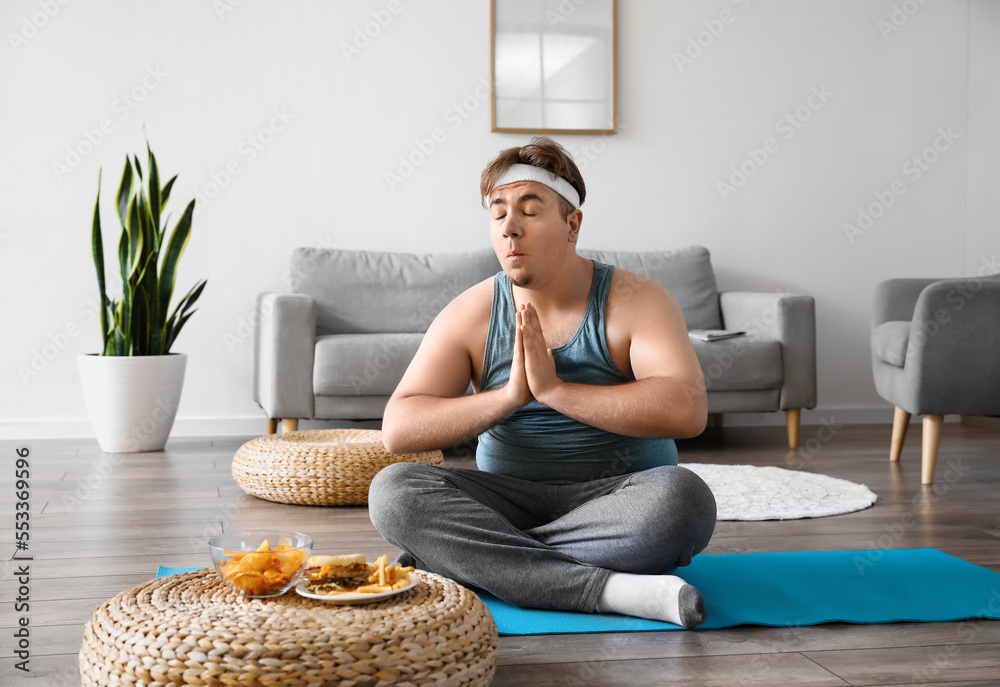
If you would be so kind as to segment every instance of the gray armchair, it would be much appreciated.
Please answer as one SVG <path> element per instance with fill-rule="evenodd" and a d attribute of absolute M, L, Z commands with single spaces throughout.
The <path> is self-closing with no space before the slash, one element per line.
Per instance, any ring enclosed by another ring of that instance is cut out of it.
<path fill-rule="evenodd" d="M 872 364 L 876 389 L 880 396 L 896 406 L 890 448 L 890 461 L 899 460 L 911 414 L 923 415 L 922 462 L 921 478 L 923 485 L 933 482 L 944 414 L 981 415 L 1000 415 L 1000 274 L 987 277 L 944 279 L 891 279 L 876 286 L 871 335 Z"/>

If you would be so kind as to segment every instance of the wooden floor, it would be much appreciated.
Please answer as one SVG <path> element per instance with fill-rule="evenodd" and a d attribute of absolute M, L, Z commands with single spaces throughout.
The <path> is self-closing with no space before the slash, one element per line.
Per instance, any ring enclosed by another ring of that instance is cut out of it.
<path fill-rule="evenodd" d="M 0 685 L 71 687 L 80 683 L 75 661 L 85 623 L 97 605 L 118 592 L 152 578 L 158 565 L 192 567 L 208 564 L 206 538 L 220 531 L 264 527 L 296 529 L 314 534 L 317 551 L 359 550 L 371 557 L 394 552 L 371 526 L 365 508 L 322 508 L 274 504 L 244 495 L 229 475 L 232 454 L 249 437 L 171 440 L 165 452 L 122 456 L 117 464 L 92 442 L 30 441 L 31 477 L 30 550 L 30 612 L 14 614 L 14 562 L 5 562 L 0 587 Z M 795 628 L 746 627 L 712 631 L 506 637 L 500 639 L 500 662 L 494 686 L 721 685 L 1000 685 L 1000 621 L 966 621 L 957 623 L 865 625 L 832 624 Z M 880 496 L 876 506 L 858 513 L 812 520 L 719 523 L 708 552 L 725 552 L 934 547 L 1000 572 L 1000 431 L 954 424 L 945 424 L 935 487 L 920 487 L 919 426 L 914 425 L 900 464 L 888 462 L 889 426 L 803 427 L 800 452 L 788 453 L 782 428 L 726 428 L 680 444 L 682 462 L 770 465 L 826 474 L 866 484 Z M 0 485 L 0 524 L 13 551 L 15 445 L 6 441 Z M 31 674 L 15 670 L 11 635 L 21 614 L 30 618 Z M 449 457 L 450 464 L 472 466 L 471 457 Z M 947 594 L 948 589 L 927 589 L 930 594 Z"/>

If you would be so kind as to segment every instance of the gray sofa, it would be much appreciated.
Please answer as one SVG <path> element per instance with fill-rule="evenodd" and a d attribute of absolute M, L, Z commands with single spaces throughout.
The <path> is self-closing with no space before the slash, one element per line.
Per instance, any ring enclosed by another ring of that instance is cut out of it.
<path fill-rule="evenodd" d="M 380 252 L 301 248 L 294 250 L 291 267 L 292 293 L 261 293 L 257 304 L 261 316 L 255 339 L 254 398 L 268 416 L 268 433 L 276 432 L 278 418 L 286 432 L 297 428 L 299 419 L 357 420 L 381 418 L 386 404 L 433 318 L 451 299 L 469 287 L 501 270 L 491 248 L 467 253 L 420 255 Z M 748 336 L 710 342 L 691 339 L 706 380 L 709 411 L 720 425 L 723 413 L 786 411 L 789 446 L 797 446 L 801 408 L 816 407 L 815 315 L 813 297 L 778 293 L 718 292 L 708 250 L 695 246 L 675 251 L 621 252 L 580 250 L 581 255 L 647 276 L 664 286 L 682 309 L 689 329 L 726 329 L 747 331 Z"/>

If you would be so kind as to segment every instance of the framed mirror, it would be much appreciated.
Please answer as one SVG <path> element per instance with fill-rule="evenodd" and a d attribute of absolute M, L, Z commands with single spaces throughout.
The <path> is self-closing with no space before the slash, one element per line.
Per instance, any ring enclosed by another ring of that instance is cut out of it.
<path fill-rule="evenodd" d="M 616 45 L 617 0 L 491 0 L 492 132 L 605 134 L 617 132 Z"/>

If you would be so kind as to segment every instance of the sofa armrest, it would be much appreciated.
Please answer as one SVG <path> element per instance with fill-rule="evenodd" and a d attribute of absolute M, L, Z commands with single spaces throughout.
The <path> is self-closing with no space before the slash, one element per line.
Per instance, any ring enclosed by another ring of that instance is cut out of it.
<path fill-rule="evenodd" d="M 872 330 L 888 321 L 909 321 L 913 319 L 914 310 L 918 299 L 922 291 L 931 284 L 941 280 L 924 278 L 918 279 L 907 278 L 903 279 L 892 279 L 881 282 L 875 287 L 872 318 Z"/>
<path fill-rule="evenodd" d="M 957 412 L 988 414 L 1000 412 L 1000 358 L 995 350 L 1000 337 L 1000 277 L 967 277 L 938 280 L 923 289 L 915 305 L 911 322 L 904 369 L 920 382 L 915 385 L 917 411 L 938 414 Z"/>
<path fill-rule="evenodd" d="M 317 305 L 313 298 L 301 294 L 279 293 L 262 293 L 257 300 L 257 311 L 260 315 L 254 343 L 254 399 L 264 410 L 269 418 L 312 418 L 314 414 L 313 369 L 316 332 Z"/>
<path fill-rule="evenodd" d="M 744 330 L 751 336 L 779 341 L 781 345 L 783 380 L 779 401 L 779 409 L 814 408 L 817 404 L 815 302 L 812 296 L 774 293 L 736 292 L 720 293 L 720 305 L 724 328 L 732 330 Z"/>

